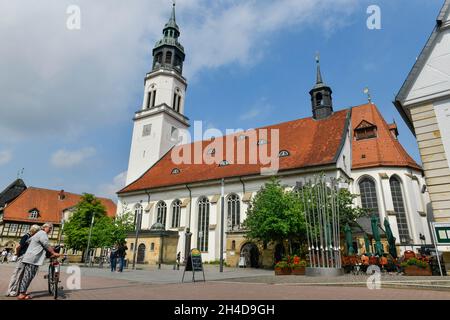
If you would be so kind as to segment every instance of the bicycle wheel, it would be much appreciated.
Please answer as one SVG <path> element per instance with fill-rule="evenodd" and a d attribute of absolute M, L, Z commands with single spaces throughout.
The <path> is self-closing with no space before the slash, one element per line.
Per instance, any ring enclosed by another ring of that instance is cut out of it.
<path fill-rule="evenodd" d="M 54 279 L 54 267 L 51 265 L 49 265 L 48 278 L 48 290 L 51 295 L 53 295 L 54 285 L 53 287 Z"/>
<path fill-rule="evenodd" d="M 54 299 L 57 299 L 58 295 L 59 276 L 60 275 L 55 274 L 53 284 L 53 293 Z"/>

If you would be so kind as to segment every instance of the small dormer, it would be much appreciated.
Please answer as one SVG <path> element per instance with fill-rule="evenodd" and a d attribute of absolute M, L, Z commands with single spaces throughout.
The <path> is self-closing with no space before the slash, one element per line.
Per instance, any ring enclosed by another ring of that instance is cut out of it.
<path fill-rule="evenodd" d="M 389 128 L 390 132 L 394 139 L 398 139 L 398 134 L 399 136 L 398 129 L 398 128 L 395 122 L 391 124 L 389 124 Z"/>
<path fill-rule="evenodd" d="M 31 219 L 35 220 L 39 218 L 40 214 L 39 215 L 39 210 L 36 208 L 34 208 L 30 210 L 29 210 L 28 214 L 29 212 L 28 218 Z"/>
<path fill-rule="evenodd" d="M 365 120 L 364 120 L 355 128 L 354 133 L 355 140 L 363 140 L 367 139 L 376 138 L 377 136 L 377 126 Z"/>

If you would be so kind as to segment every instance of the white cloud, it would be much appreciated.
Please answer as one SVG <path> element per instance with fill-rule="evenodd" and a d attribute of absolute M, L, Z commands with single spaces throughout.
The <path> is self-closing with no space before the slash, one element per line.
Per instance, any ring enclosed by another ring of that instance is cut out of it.
<path fill-rule="evenodd" d="M 92 157 L 96 152 L 95 148 L 91 147 L 87 147 L 79 150 L 70 151 L 63 149 L 56 151 L 51 157 L 51 164 L 56 167 L 61 168 L 66 168 L 73 167 L 81 163 L 90 157 Z"/>
<path fill-rule="evenodd" d="M 12 160 L 12 151 L 10 150 L 1 150 L 0 153 L 0 165 L 2 165 L 6 164 Z"/>
<path fill-rule="evenodd" d="M 269 104 L 266 98 L 261 98 L 257 103 L 246 112 L 241 115 L 240 114 L 239 120 L 243 121 L 252 120 L 259 118 L 263 118 L 267 116 L 271 113 L 274 108 L 271 104 Z"/>
<path fill-rule="evenodd" d="M 136 97 L 142 94 L 142 79 L 150 69 L 152 59 L 151 50 L 161 35 L 162 28 L 170 16 L 171 2 L 167 0 L 138 0 L 126 2 L 118 0 L 60 0 L 20 1 L 0 0 L 0 38 L 5 45 L 0 46 L 0 70 L 6 70 L 0 74 L 0 113 L 0 138 L 17 139 L 57 135 L 61 137 L 76 137 L 94 127 L 108 127 L 120 121 L 129 121 L 130 113 L 137 110 Z M 301 30 L 305 26 L 321 27 L 326 33 L 334 31 L 345 23 L 358 5 L 357 0 L 276 0 L 249 0 L 245 1 L 227 0 L 216 1 L 204 0 L 182 0 L 177 5 L 177 20 L 182 32 L 180 40 L 186 48 L 185 76 L 193 79 L 200 71 L 233 63 L 251 65 L 258 62 L 270 42 L 270 35 L 289 29 Z M 66 28 L 68 5 L 79 5 L 81 12 L 81 30 L 71 30 Z"/>
<path fill-rule="evenodd" d="M 126 181 L 127 171 L 123 171 L 125 172 L 120 173 L 114 177 L 112 183 L 104 184 L 100 185 L 98 189 L 98 195 L 104 197 L 115 199 L 117 198 L 116 192 L 117 192 L 122 189 L 126 185 Z"/>

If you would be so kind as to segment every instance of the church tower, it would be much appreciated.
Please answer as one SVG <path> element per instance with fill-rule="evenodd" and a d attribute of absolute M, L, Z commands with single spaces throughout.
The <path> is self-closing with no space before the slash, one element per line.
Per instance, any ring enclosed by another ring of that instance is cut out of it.
<path fill-rule="evenodd" d="M 313 118 L 317 120 L 328 118 L 333 113 L 332 100 L 332 91 L 330 87 L 326 86 L 323 82 L 320 67 L 320 62 L 318 54 L 316 58 L 317 70 L 316 83 L 312 90 L 309 92 L 311 96 L 312 108 Z"/>
<path fill-rule="evenodd" d="M 163 29 L 163 38 L 157 42 L 153 50 L 153 59 L 152 70 L 146 74 L 144 82 L 144 95 L 142 105 L 133 118 L 134 124 L 126 184 L 129 184 L 137 179 L 176 144 L 178 131 L 189 127 L 188 118 L 184 116 L 184 106 L 187 82 L 182 74 L 185 57 L 184 48 L 179 42 L 180 31 L 176 22 L 175 11 L 175 4 L 173 4 L 172 13 L 170 19 Z"/>

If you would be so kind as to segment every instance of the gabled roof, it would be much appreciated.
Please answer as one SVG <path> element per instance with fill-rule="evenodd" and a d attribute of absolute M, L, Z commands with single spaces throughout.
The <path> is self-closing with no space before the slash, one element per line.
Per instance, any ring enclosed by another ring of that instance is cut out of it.
<path fill-rule="evenodd" d="M 421 71 L 425 65 L 434 47 L 437 40 L 439 34 L 442 30 L 443 24 L 443 20 L 450 15 L 450 0 L 445 0 L 443 7 L 440 11 L 436 21 L 436 25 L 425 46 L 422 50 L 414 65 L 408 75 L 397 95 L 395 99 L 394 104 L 412 132 L 414 133 L 414 128 L 412 124 L 412 120 L 409 111 L 404 109 L 403 104 L 407 96 L 418 76 Z M 448 28 L 447 24 L 444 28 Z"/>
<path fill-rule="evenodd" d="M 7 204 L 12 201 L 18 196 L 27 188 L 23 180 L 21 179 L 17 179 L 13 182 L 3 190 L 0 194 L 0 208 L 5 206 L 5 204 Z"/>
<path fill-rule="evenodd" d="M 373 138 L 359 140 L 353 139 L 352 144 L 352 168 L 356 169 L 383 166 L 408 167 L 420 170 L 422 169 L 408 154 L 397 139 L 393 136 L 390 130 L 391 126 L 386 123 L 375 104 L 368 104 L 352 108 L 352 126 L 354 131 L 363 122 L 372 124 L 377 127 L 377 137 Z"/>
<path fill-rule="evenodd" d="M 68 208 L 76 205 L 81 199 L 82 195 L 64 192 L 64 198 L 60 200 L 61 191 L 52 190 L 30 187 L 5 208 L 3 217 L 5 221 L 16 221 L 42 223 L 49 222 L 59 224 L 61 220 L 63 211 Z M 106 208 L 108 217 L 114 217 L 116 213 L 116 205 L 112 200 L 104 198 L 98 198 Z M 38 219 L 29 219 L 29 212 L 34 209 L 39 210 L 39 215 Z"/>
<path fill-rule="evenodd" d="M 249 150 L 250 144 L 257 150 L 262 147 L 267 147 L 270 156 L 272 142 L 269 129 L 279 129 L 279 151 L 285 150 L 289 152 L 288 156 L 279 158 L 279 171 L 335 164 L 343 146 L 350 120 L 350 109 L 336 112 L 328 118 L 317 121 L 310 117 L 256 129 L 257 140 L 261 139 L 265 128 L 268 132 L 267 143 L 259 146 L 254 146 L 255 139 L 246 139 L 240 142 L 245 143 L 245 164 L 237 164 L 237 144 L 242 133 L 217 138 L 213 141 L 220 145 L 224 145 L 223 155 L 227 154 L 225 139 L 232 137 L 238 141 L 234 143 L 234 157 L 222 157 L 231 164 L 220 167 L 217 163 L 208 164 L 203 158 L 198 164 L 176 164 L 170 151 L 166 154 L 139 178 L 118 192 L 118 194 L 161 187 L 172 186 L 231 177 L 237 177 L 257 175 L 261 175 L 261 169 L 269 166 L 261 163 L 260 159 L 254 164 L 249 164 Z M 206 153 L 211 146 L 212 140 L 206 140 L 192 143 L 181 147 L 186 151 L 190 150 L 192 156 L 196 147 Z M 175 167 L 181 171 L 177 174 L 171 174 Z M 214 156 L 218 156 L 218 149 Z"/>

